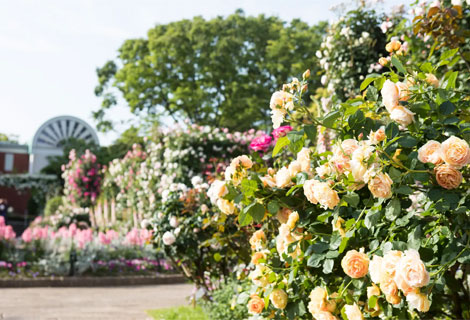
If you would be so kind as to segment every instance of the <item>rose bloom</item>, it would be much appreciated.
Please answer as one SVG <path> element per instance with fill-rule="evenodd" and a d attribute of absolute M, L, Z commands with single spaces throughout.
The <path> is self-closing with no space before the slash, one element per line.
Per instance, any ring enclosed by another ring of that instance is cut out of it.
<path fill-rule="evenodd" d="M 336 307 L 336 303 L 332 300 L 327 299 L 328 295 L 326 289 L 319 287 L 315 287 L 311 292 L 309 296 L 310 300 L 308 305 L 308 309 L 311 314 L 314 315 L 322 311 L 333 312 Z"/>
<path fill-rule="evenodd" d="M 355 150 L 359 148 L 359 145 L 357 140 L 353 139 L 347 139 L 341 142 L 341 148 L 345 155 L 347 155 L 351 156 Z"/>
<path fill-rule="evenodd" d="M 393 183 L 393 182 L 387 173 L 379 173 L 368 183 L 368 187 L 374 197 L 379 198 L 387 199 L 391 197 L 392 195 L 391 187 Z"/>
<path fill-rule="evenodd" d="M 262 312 L 265 306 L 264 300 L 262 299 L 257 295 L 252 295 L 251 298 L 248 303 L 248 309 L 250 313 L 258 314 Z"/>
<path fill-rule="evenodd" d="M 335 168 L 338 173 L 343 173 L 347 171 L 351 170 L 351 161 L 350 157 L 344 154 L 339 148 L 335 147 L 334 146 L 333 155 L 330 160 L 330 162 L 334 168 Z"/>
<path fill-rule="evenodd" d="M 422 162 L 423 163 L 433 163 L 435 166 L 443 161 L 441 155 L 441 145 L 438 141 L 430 140 L 418 150 L 418 160 Z"/>
<path fill-rule="evenodd" d="M 301 167 L 301 171 L 306 172 L 308 172 L 310 169 L 310 149 L 306 148 L 302 148 L 297 154 L 297 161 L 300 163 Z"/>
<path fill-rule="evenodd" d="M 326 209 L 326 208 L 333 209 L 339 204 L 340 200 L 338 195 L 337 192 L 330 187 L 329 183 L 317 181 L 313 186 L 314 198 L 317 199 L 321 206 Z"/>
<path fill-rule="evenodd" d="M 470 162 L 470 149 L 468 144 L 466 141 L 454 136 L 452 136 L 442 143 L 442 159 L 448 164 L 458 169 L 459 169 L 466 165 Z"/>
<path fill-rule="evenodd" d="M 276 186 L 278 188 L 284 188 L 288 186 L 291 182 L 291 177 L 289 169 L 287 167 L 283 167 L 275 174 Z"/>
<path fill-rule="evenodd" d="M 162 240 L 165 245 L 172 245 L 176 240 L 176 238 L 172 232 L 167 231 L 167 232 L 164 233 L 162 237 Z"/>
<path fill-rule="evenodd" d="M 396 266 L 396 271 L 395 278 L 402 278 L 410 286 L 415 288 L 419 288 L 425 286 L 429 283 L 430 277 L 428 272 L 424 264 L 421 260 L 418 252 L 413 249 L 409 249 L 411 250 L 406 250 L 402 258 L 398 262 Z M 398 285 L 399 281 L 395 281 Z"/>
<path fill-rule="evenodd" d="M 463 178 L 460 171 L 447 164 L 442 164 L 435 168 L 434 170 L 438 184 L 442 187 L 446 189 L 454 189 L 458 187 L 461 183 Z"/>
<path fill-rule="evenodd" d="M 394 280 L 388 273 L 384 272 L 381 275 L 380 284 L 380 288 L 383 293 L 388 296 L 394 296 L 398 294 L 398 288 Z"/>
<path fill-rule="evenodd" d="M 333 219 L 332 223 L 332 227 L 333 231 L 337 231 L 340 233 L 341 237 L 345 237 L 346 234 L 344 228 L 343 230 L 342 225 L 345 221 L 343 218 L 339 217 L 338 217 L 335 222 Z"/>
<path fill-rule="evenodd" d="M 270 107 L 272 110 L 276 110 L 287 109 L 291 110 L 293 107 L 292 100 L 293 102 L 293 95 L 285 91 L 277 91 L 273 93 L 273 94 L 270 101 Z"/>
<path fill-rule="evenodd" d="M 284 120 L 287 111 L 283 109 L 274 109 L 270 112 L 272 113 L 271 117 L 273 124 L 273 128 L 279 128 Z"/>
<path fill-rule="evenodd" d="M 287 126 L 281 126 L 278 128 L 274 130 L 273 130 L 272 134 L 275 139 L 276 140 L 280 138 L 285 136 L 288 132 L 292 131 L 294 129 L 289 125 L 285 125 Z"/>
<path fill-rule="evenodd" d="M 250 149 L 254 151 L 259 151 L 266 152 L 269 148 L 271 144 L 272 140 L 271 136 L 267 135 L 268 134 L 264 134 L 262 135 L 257 137 L 253 139 L 249 146 Z"/>
<path fill-rule="evenodd" d="M 355 302 L 353 305 L 346 305 L 344 306 L 345 310 L 344 311 L 348 319 L 349 320 L 364 320 L 364 319 L 363 315 L 358 306 Z"/>
<path fill-rule="evenodd" d="M 251 160 L 248 156 L 244 155 L 242 155 L 237 157 L 232 160 L 230 166 L 237 168 L 241 165 L 244 169 L 249 169 L 251 168 L 253 164 Z"/>
<path fill-rule="evenodd" d="M 370 298 L 373 296 L 379 296 L 381 293 L 380 289 L 374 284 L 372 284 L 372 286 L 367 287 L 367 297 Z"/>
<path fill-rule="evenodd" d="M 386 44 L 386 51 L 390 53 L 400 50 L 401 46 L 401 43 L 399 41 L 393 40 L 392 41 Z M 351 320 L 353 319 L 348 319 Z"/>
<path fill-rule="evenodd" d="M 389 275 L 393 276 L 395 275 L 396 265 L 403 255 L 403 252 L 396 250 L 391 250 L 384 255 L 382 267 L 385 269 L 383 270 L 389 274 Z"/>
<path fill-rule="evenodd" d="M 323 179 L 331 174 L 332 172 L 331 166 L 327 163 L 326 163 L 322 165 L 316 168 L 315 167 L 315 172 L 317 173 L 319 177 Z"/>
<path fill-rule="evenodd" d="M 297 211 L 295 211 L 290 214 L 286 223 L 287 225 L 290 229 L 291 231 L 294 228 L 299 218 L 299 215 Z"/>
<path fill-rule="evenodd" d="M 283 208 L 277 212 L 276 217 L 281 224 L 285 224 L 288 220 L 289 216 L 292 212 L 293 211 L 287 208 Z"/>
<path fill-rule="evenodd" d="M 317 204 L 318 202 L 318 201 L 315 197 L 314 190 L 315 184 L 319 182 L 317 181 L 319 180 L 312 179 L 305 181 L 305 182 L 303 186 L 304 194 L 306 196 L 307 200 L 313 204 Z"/>
<path fill-rule="evenodd" d="M 259 264 L 259 260 L 261 259 L 266 260 L 266 254 L 263 252 L 255 252 L 252 256 L 251 262 L 253 263 L 251 264 L 257 265 Z"/>
<path fill-rule="evenodd" d="M 390 80 L 387 79 L 384 83 L 381 92 L 383 102 L 388 112 L 391 113 L 394 108 L 398 106 L 399 102 L 400 92 L 399 94 L 399 89 L 396 85 L 395 83 Z"/>
<path fill-rule="evenodd" d="M 380 283 L 380 280 L 384 271 L 382 267 L 383 259 L 382 257 L 375 255 L 374 255 L 369 265 L 369 272 L 372 282 L 376 283 Z"/>
<path fill-rule="evenodd" d="M 429 84 L 436 88 L 439 86 L 439 81 L 435 75 L 427 72 L 425 81 Z"/>
<path fill-rule="evenodd" d="M 404 127 L 405 127 L 411 124 L 414 120 L 414 113 L 412 112 L 408 109 L 402 106 L 398 106 L 394 108 L 390 114 L 390 118 L 396 122 Z"/>
<path fill-rule="evenodd" d="M 376 144 L 384 140 L 385 140 L 386 136 L 384 128 L 381 128 L 376 131 L 371 131 L 368 137 L 369 140 L 371 144 Z"/>
<path fill-rule="evenodd" d="M 395 305 L 400 304 L 401 300 L 401 298 L 398 294 L 396 295 L 386 295 L 386 299 L 390 304 L 394 304 Z"/>
<path fill-rule="evenodd" d="M 264 187 L 269 187 L 271 188 L 276 187 L 276 182 L 275 177 L 274 177 L 270 175 L 266 175 L 262 177 L 260 177 L 260 179 L 262 182 Z"/>
<path fill-rule="evenodd" d="M 406 297 L 406 299 L 409 305 L 412 309 L 416 309 L 420 312 L 425 312 L 429 311 L 430 306 L 430 302 L 426 295 L 425 295 L 421 293 L 411 292 Z"/>
<path fill-rule="evenodd" d="M 312 315 L 315 320 L 337 320 L 338 318 L 334 316 L 331 312 L 325 311 L 320 311 Z"/>
<path fill-rule="evenodd" d="M 280 309 L 284 309 L 286 306 L 288 301 L 288 297 L 285 291 L 281 289 L 274 289 L 271 294 L 270 297 L 270 299 L 275 308 Z"/>
<path fill-rule="evenodd" d="M 262 243 L 266 241 L 266 236 L 263 230 L 256 230 L 258 231 L 254 232 L 249 241 L 251 245 L 252 249 L 256 249 L 262 247 Z"/>
<path fill-rule="evenodd" d="M 365 253 L 359 252 L 355 250 L 351 250 L 346 253 L 341 262 L 341 265 L 345 273 L 352 278 L 359 278 L 363 277 L 368 273 L 369 259 Z"/>
<path fill-rule="evenodd" d="M 399 100 L 401 101 L 405 101 L 409 100 L 410 96 L 410 92 L 408 88 L 408 83 L 398 82 L 397 81 L 396 85 L 399 91 Z"/>
<path fill-rule="evenodd" d="M 296 175 L 302 171 L 302 167 L 299 161 L 295 160 L 291 162 L 288 167 L 289 173 L 289 174 L 291 177 L 295 177 Z"/>
<path fill-rule="evenodd" d="M 270 270 L 266 267 L 260 264 L 256 265 L 256 269 L 252 271 L 249 275 L 249 277 L 256 286 L 261 287 L 266 287 L 269 283 L 268 279 L 264 274 Z"/>
<path fill-rule="evenodd" d="M 217 206 L 221 212 L 227 215 L 231 215 L 231 214 L 235 213 L 235 206 L 233 202 L 225 199 L 218 199 L 217 202 Z"/>

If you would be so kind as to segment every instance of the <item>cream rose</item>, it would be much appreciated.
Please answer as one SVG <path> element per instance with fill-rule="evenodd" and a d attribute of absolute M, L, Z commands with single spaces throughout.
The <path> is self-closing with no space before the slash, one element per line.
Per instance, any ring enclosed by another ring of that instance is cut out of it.
<path fill-rule="evenodd" d="M 265 287 L 269 284 L 269 281 L 265 275 L 269 270 L 267 267 L 258 264 L 257 266 L 256 264 L 256 269 L 252 271 L 249 275 L 249 277 L 256 286 L 264 288 Z"/>
<path fill-rule="evenodd" d="M 414 122 L 414 116 L 415 114 L 408 109 L 402 106 L 396 106 L 391 112 L 390 114 L 390 118 L 399 124 L 405 127 L 409 125 L 413 122 Z"/>
<path fill-rule="evenodd" d="M 251 168 L 253 164 L 251 160 L 248 156 L 244 155 L 242 155 L 237 157 L 232 160 L 230 166 L 236 167 L 237 168 L 241 166 L 245 169 L 249 169 Z"/>
<path fill-rule="evenodd" d="M 435 75 L 427 72 L 425 81 L 429 84 L 436 88 L 439 86 L 439 81 Z"/>
<path fill-rule="evenodd" d="M 442 153 L 442 159 L 448 164 L 458 169 L 459 169 L 466 165 L 470 162 L 470 149 L 468 144 L 466 141 L 454 136 L 452 136 L 443 142 L 441 147 Z"/>
<path fill-rule="evenodd" d="M 363 277 L 368 273 L 369 259 L 365 253 L 359 252 L 355 250 L 351 250 L 346 253 L 341 262 L 341 265 L 345 273 L 352 278 L 359 278 Z"/>
<path fill-rule="evenodd" d="M 430 302 L 427 296 L 421 293 L 417 292 L 410 292 L 406 297 L 406 299 L 410 307 L 419 311 L 420 312 L 425 312 L 429 311 L 430 306 Z"/>
<path fill-rule="evenodd" d="M 437 181 L 440 186 L 446 189 L 454 189 L 458 187 L 461 183 L 463 178 L 460 171 L 447 164 L 442 164 L 434 169 Z"/>
<path fill-rule="evenodd" d="M 369 272 L 372 282 L 376 283 L 380 283 L 381 276 L 383 271 L 382 265 L 383 261 L 383 258 L 379 256 L 375 255 L 374 255 L 369 265 Z"/>
<path fill-rule="evenodd" d="M 391 113 L 395 107 L 399 106 L 399 96 L 400 98 L 399 89 L 395 83 L 390 80 L 387 79 L 384 83 L 381 92 L 383 102 L 388 112 Z"/>
<path fill-rule="evenodd" d="M 430 140 L 418 150 L 418 160 L 424 163 L 432 163 L 436 165 L 442 162 L 441 149 L 441 145 L 438 141 Z"/>
<path fill-rule="evenodd" d="M 276 217 L 281 224 L 285 224 L 288 220 L 289 216 L 292 212 L 293 211 L 287 208 L 283 208 L 277 212 Z"/>
<path fill-rule="evenodd" d="M 298 173 L 302 171 L 302 166 L 300 162 L 296 160 L 295 160 L 291 162 L 288 167 L 289 174 L 291 178 L 296 176 Z"/>
<path fill-rule="evenodd" d="M 370 298 L 373 296 L 378 296 L 382 293 L 381 292 L 378 286 L 373 283 L 372 286 L 367 287 L 367 297 Z"/>
<path fill-rule="evenodd" d="M 252 249 L 260 249 L 263 247 L 263 243 L 266 242 L 266 236 L 263 230 L 256 230 L 258 231 L 254 232 L 249 241 Z"/>
<path fill-rule="evenodd" d="M 259 260 L 266 260 L 266 254 L 263 252 L 255 252 L 252 256 L 251 260 L 252 264 L 257 265 L 260 263 Z"/>
<path fill-rule="evenodd" d="M 297 157 L 297 161 L 300 163 L 301 167 L 301 171 L 306 172 L 308 172 L 310 169 L 310 149 L 306 148 L 302 148 L 300 152 L 298 152 Z"/>
<path fill-rule="evenodd" d="M 336 303 L 332 300 L 328 300 L 328 295 L 326 289 L 319 287 L 315 287 L 311 292 L 309 296 L 310 300 L 308 305 L 308 309 L 311 314 L 314 315 L 322 311 L 330 312 L 334 312 L 336 307 Z"/>
<path fill-rule="evenodd" d="M 288 297 L 285 291 L 281 289 L 274 289 L 271 294 L 270 296 L 270 300 L 276 309 L 284 309 L 286 306 L 288 301 Z"/>
<path fill-rule="evenodd" d="M 289 215 L 288 220 L 286 223 L 290 230 L 294 229 L 294 228 L 296 224 L 299 219 L 299 215 L 297 211 L 294 211 Z"/>
<path fill-rule="evenodd" d="M 386 136 L 384 128 L 380 128 L 376 131 L 371 131 L 368 137 L 370 143 L 374 145 L 384 140 L 385 140 Z"/>
<path fill-rule="evenodd" d="M 396 266 L 395 281 L 398 285 L 401 277 L 410 287 L 419 288 L 425 286 L 429 283 L 430 277 L 428 272 L 424 264 L 421 260 L 419 254 L 416 250 L 410 249 L 411 250 L 406 250 L 403 256 L 398 262 Z"/>
<path fill-rule="evenodd" d="M 314 198 L 317 199 L 321 206 L 326 209 L 326 208 L 333 209 L 339 204 L 340 200 L 338 195 L 336 191 L 332 189 L 331 189 L 330 185 L 326 182 L 321 182 L 317 181 L 313 186 Z"/>
<path fill-rule="evenodd" d="M 248 303 L 248 308 L 249 312 L 254 314 L 258 314 L 262 312 L 265 306 L 264 300 L 262 299 L 257 295 L 252 295 L 251 298 Z"/>
<path fill-rule="evenodd" d="M 402 101 L 406 101 L 410 98 L 410 94 L 409 89 L 407 84 L 401 82 L 397 82 L 396 85 L 398 87 L 399 93 L 399 100 Z"/>
<path fill-rule="evenodd" d="M 341 148 L 345 155 L 351 156 L 355 150 L 359 148 L 359 145 L 357 140 L 353 139 L 347 139 L 341 142 Z"/>
<path fill-rule="evenodd" d="M 306 196 L 307 200 L 313 204 L 317 204 L 318 202 L 319 201 L 315 198 L 315 194 L 314 189 L 316 183 L 318 183 L 318 180 L 311 179 L 306 181 L 305 182 L 303 186 L 304 194 Z"/>
<path fill-rule="evenodd" d="M 284 188 L 288 186 L 291 182 L 291 176 L 288 168 L 287 167 L 283 167 L 276 173 L 275 178 L 276 182 L 276 186 L 279 188 Z"/>
<path fill-rule="evenodd" d="M 387 173 L 378 173 L 378 174 L 374 176 L 374 178 L 369 181 L 368 186 L 369 189 L 374 197 L 378 198 L 382 198 L 386 199 L 391 197 L 392 195 L 391 187 L 393 183 L 393 182 Z"/>
<path fill-rule="evenodd" d="M 382 267 L 383 267 L 385 272 L 387 272 L 392 278 L 395 274 L 396 266 L 398 262 L 402 257 L 403 256 L 403 252 L 396 250 L 391 250 L 384 255 Z"/>
<path fill-rule="evenodd" d="M 338 318 L 334 316 L 331 312 L 325 311 L 320 311 L 312 315 L 315 320 L 337 320 Z"/>
<path fill-rule="evenodd" d="M 230 215 L 235 213 L 235 206 L 233 202 L 225 199 L 218 199 L 217 202 L 217 206 L 221 212 L 227 215 Z"/>
<path fill-rule="evenodd" d="M 363 314 L 356 303 L 352 304 L 354 305 L 346 305 L 344 306 L 345 310 L 344 311 L 348 319 L 349 320 L 364 320 Z"/>
<path fill-rule="evenodd" d="M 383 293 L 387 296 L 394 296 L 398 294 L 398 289 L 397 285 L 394 280 L 388 273 L 384 272 L 381 275 L 380 284 L 380 288 Z"/>

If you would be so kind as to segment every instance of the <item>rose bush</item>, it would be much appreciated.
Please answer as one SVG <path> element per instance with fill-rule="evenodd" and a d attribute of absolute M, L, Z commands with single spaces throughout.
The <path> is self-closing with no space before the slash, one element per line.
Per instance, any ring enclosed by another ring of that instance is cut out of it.
<path fill-rule="evenodd" d="M 467 121 L 470 91 L 460 83 L 451 63 L 457 57 L 455 49 L 439 52 L 440 63 L 429 66 L 426 61 L 418 65 L 410 61 L 400 42 L 396 40 L 386 46 L 390 63 L 385 73 L 368 75 L 361 83 L 362 94 L 337 105 L 322 118 L 312 117 L 301 98 L 306 92 L 306 72 L 302 81 L 295 80 L 273 95 L 271 102 L 274 129 L 287 122 L 295 128 L 277 141 L 271 156 L 260 158 L 256 153 L 235 158 L 226 170 L 225 181 L 226 192 L 218 193 L 215 202 L 229 202 L 240 226 L 255 226 L 259 230 L 252 236 L 252 287 L 238 298 L 255 317 L 267 317 L 279 319 L 358 319 L 378 317 L 387 318 L 470 318 L 469 300 L 470 284 L 470 226 L 468 188 L 470 126 Z M 331 151 L 325 151 L 313 146 L 316 139 L 317 126 L 325 127 L 334 132 Z M 303 121 L 298 121 L 297 114 L 302 114 Z"/>

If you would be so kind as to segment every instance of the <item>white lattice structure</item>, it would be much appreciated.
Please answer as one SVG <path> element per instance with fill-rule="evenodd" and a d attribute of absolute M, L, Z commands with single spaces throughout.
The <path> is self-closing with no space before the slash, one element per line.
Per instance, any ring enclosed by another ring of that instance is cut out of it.
<path fill-rule="evenodd" d="M 98 137 L 92 127 L 82 120 L 72 116 L 59 116 L 46 121 L 37 131 L 33 139 L 30 156 L 30 173 L 32 174 L 41 172 L 39 171 L 48 164 L 48 157 L 52 156 L 63 155 L 62 142 L 70 138 L 82 139 L 88 142 L 94 142 L 99 145 Z"/>

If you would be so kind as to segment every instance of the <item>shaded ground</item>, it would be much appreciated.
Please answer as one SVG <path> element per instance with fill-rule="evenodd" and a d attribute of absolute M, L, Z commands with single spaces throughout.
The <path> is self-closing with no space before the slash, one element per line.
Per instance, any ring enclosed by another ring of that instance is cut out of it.
<path fill-rule="evenodd" d="M 175 306 L 188 305 L 187 298 L 191 294 L 193 286 L 186 284 L 176 284 L 174 285 L 138 286 L 122 287 L 65 288 L 10 288 L 0 289 L 1 300 L 0 305 L 0 319 L 14 320 L 19 319 L 46 319 L 51 320 L 58 319 L 150 319 L 145 310 Z"/>

